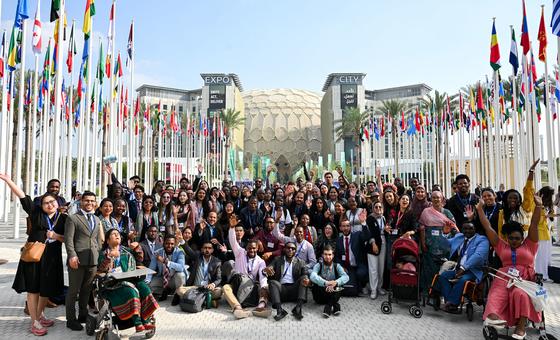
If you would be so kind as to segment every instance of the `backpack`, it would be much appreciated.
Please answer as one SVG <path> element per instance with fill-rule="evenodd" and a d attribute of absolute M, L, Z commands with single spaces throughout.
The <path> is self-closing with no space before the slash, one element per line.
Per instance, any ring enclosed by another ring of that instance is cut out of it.
<path fill-rule="evenodd" d="M 204 307 L 207 298 L 208 292 L 206 289 L 195 288 L 190 290 L 180 298 L 180 307 L 182 311 L 190 313 L 197 313 L 202 311 Z"/>

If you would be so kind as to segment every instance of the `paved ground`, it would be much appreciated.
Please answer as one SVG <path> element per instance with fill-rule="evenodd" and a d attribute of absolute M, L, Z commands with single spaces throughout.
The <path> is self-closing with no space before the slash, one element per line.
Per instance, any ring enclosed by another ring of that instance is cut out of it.
<path fill-rule="evenodd" d="M 415 319 L 409 315 L 407 308 L 395 306 L 391 315 L 385 315 L 380 312 L 381 298 L 373 301 L 368 298 L 343 298 L 341 302 L 343 311 L 342 316 L 323 319 L 321 315 L 322 308 L 311 302 L 304 306 L 304 319 L 298 322 L 290 316 L 280 322 L 275 322 L 271 317 L 267 320 L 252 317 L 244 320 L 234 320 L 224 301 L 218 309 L 206 310 L 197 314 L 186 314 L 180 311 L 179 307 L 171 307 L 169 301 L 163 303 L 157 312 L 158 328 L 155 339 L 284 339 L 296 335 L 304 339 L 332 339 L 333 335 L 353 339 L 482 339 L 481 309 L 475 306 L 475 319 L 472 323 L 467 320 L 466 315 L 452 315 L 441 312 L 435 312 L 429 307 L 424 308 L 424 316 L 420 319 Z M 0 266 L 0 339 L 29 338 L 29 318 L 24 315 L 23 310 L 25 295 L 18 295 L 10 288 L 17 266 L 17 261 L 22 240 L 0 239 L 0 258 L 8 259 L 10 263 Z M 72 332 L 65 327 L 64 308 L 47 309 L 47 317 L 56 318 L 56 322 L 45 338 L 54 339 L 87 339 L 85 332 Z M 560 339 L 560 284 L 546 283 L 550 297 L 549 304 L 550 310 L 547 314 L 547 325 L 550 332 Z M 560 248 L 555 247 L 555 258 L 560 260 Z M 293 305 L 288 303 L 286 310 L 290 310 Z M 538 339 L 533 331 L 530 338 Z M 130 336 L 131 339 L 142 338 L 138 336 Z M 132 335 L 130 330 L 124 335 Z"/>

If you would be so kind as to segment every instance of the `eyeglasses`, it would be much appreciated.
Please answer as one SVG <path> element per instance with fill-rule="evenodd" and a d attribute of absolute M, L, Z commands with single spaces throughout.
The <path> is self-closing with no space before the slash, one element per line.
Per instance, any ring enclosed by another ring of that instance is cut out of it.
<path fill-rule="evenodd" d="M 52 205 L 50 206 L 55 205 L 53 204 L 57 201 L 55 200 L 51 200 L 49 201 L 43 202 L 42 204 L 46 206 L 47 205 Z"/>
<path fill-rule="evenodd" d="M 375 206 L 374 209 L 382 209 L 382 206 Z"/>
<path fill-rule="evenodd" d="M 294 251 L 297 249 L 294 247 L 287 247 L 285 248 L 289 251 Z"/>

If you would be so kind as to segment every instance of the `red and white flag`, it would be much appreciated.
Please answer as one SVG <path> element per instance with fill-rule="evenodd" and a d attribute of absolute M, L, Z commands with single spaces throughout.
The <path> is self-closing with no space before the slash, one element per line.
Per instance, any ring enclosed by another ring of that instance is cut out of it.
<path fill-rule="evenodd" d="M 35 17 L 34 22 L 32 37 L 32 48 L 34 53 L 36 54 L 40 54 L 42 49 L 42 27 L 40 19 L 40 0 L 37 3 L 37 8 Z"/>

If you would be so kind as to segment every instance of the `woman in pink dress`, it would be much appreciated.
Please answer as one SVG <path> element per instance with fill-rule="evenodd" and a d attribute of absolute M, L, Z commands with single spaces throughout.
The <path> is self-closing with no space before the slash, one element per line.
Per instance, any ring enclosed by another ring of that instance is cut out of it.
<path fill-rule="evenodd" d="M 521 279 L 533 281 L 535 275 L 534 264 L 538 246 L 538 226 L 543 204 L 540 196 L 535 195 L 535 207 L 528 232 L 528 237 L 524 239 L 523 227 L 520 223 L 513 221 L 505 223 L 502 228 L 502 233 L 506 236 L 507 242 L 499 237 L 484 214 L 482 200 L 477 204 L 476 209 L 489 241 L 502 261 L 502 267 L 498 270 L 514 275 L 518 275 Z M 526 334 L 525 327 L 527 319 L 536 322 L 541 322 L 541 314 L 535 310 L 528 294 L 522 290 L 514 286 L 507 288 L 507 282 L 495 278 L 489 291 L 488 300 L 483 317 L 485 325 L 500 328 L 506 325 L 515 327 L 515 331 L 511 338 L 518 339 L 524 339 Z"/>

